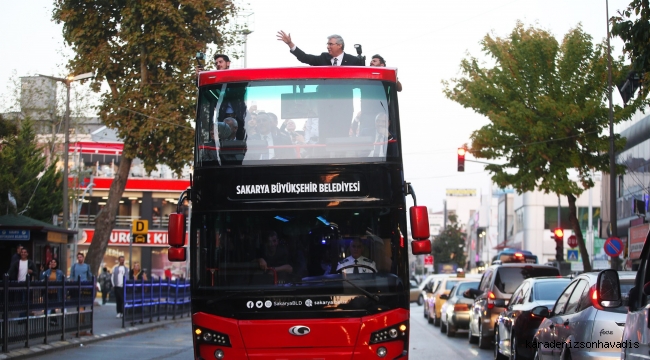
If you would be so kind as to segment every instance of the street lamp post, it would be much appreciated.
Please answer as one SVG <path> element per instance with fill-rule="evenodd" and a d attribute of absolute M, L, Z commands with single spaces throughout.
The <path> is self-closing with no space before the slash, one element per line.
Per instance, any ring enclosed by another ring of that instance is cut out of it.
<path fill-rule="evenodd" d="M 61 78 L 39 74 L 39 76 L 47 78 L 64 83 L 66 87 L 66 108 L 64 124 L 64 142 L 63 157 L 64 161 L 63 172 L 63 212 L 62 227 L 66 229 L 68 228 L 69 211 L 68 186 L 68 172 L 69 158 L 68 154 L 69 150 L 69 133 L 70 111 L 70 86 L 72 82 L 94 77 L 94 73 L 85 73 L 80 75 L 74 76 L 71 75 L 66 78 Z"/>

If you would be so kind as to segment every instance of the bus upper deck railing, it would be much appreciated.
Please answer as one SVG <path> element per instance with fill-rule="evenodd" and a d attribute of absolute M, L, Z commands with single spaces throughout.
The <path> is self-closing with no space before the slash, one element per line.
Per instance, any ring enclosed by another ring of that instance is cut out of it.
<path fill-rule="evenodd" d="M 147 318 L 149 322 L 153 322 L 155 317 L 158 322 L 163 315 L 165 320 L 170 316 L 175 320 L 177 314 L 182 318 L 184 314 L 189 314 L 191 301 L 189 281 L 177 279 L 173 281 L 164 280 L 160 279 L 156 280 L 152 279 L 147 281 L 141 280 L 126 280 L 125 277 L 123 290 L 124 302 L 124 311 L 122 319 L 122 328 L 128 322 L 132 324 L 139 323 L 143 323 Z"/>
<path fill-rule="evenodd" d="M 57 282 L 28 280 L 23 282 L 13 281 L 5 274 L 0 285 L 0 306 L 2 313 L 0 332 L 0 338 L 3 352 L 8 352 L 9 344 L 25 342 L 25 347 L 29 347 L 30 340 L 43 338 L 45 345 L 52 336 L 59 336 L 64 341 L 67 333 L 75 332 L 78 338 L 83 330 L 92 333 L 95 290 L 94 280 L 86 282 L 78 281 L 61 281 Z"/>

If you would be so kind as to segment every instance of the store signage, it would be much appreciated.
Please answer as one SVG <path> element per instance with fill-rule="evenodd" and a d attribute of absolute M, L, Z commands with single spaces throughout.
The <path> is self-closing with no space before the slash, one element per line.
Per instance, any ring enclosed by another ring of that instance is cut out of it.
<path fill-rule="evenodd" d="M 650 224 L 645 223 L 640 225 L 634 226 L 629 229 L 629 258 L 634 260 L 639 258 L 641 254 L 644 245 L 650 228 Z"/>
<path fill-rule="evenodd" d="M 142 243 L 133 243 L 137 246 L 159 246 L 161 247 L 168 246 L 168 234 L 166 229 L 164 230 L 149 230 L 148 234 L 143 236 L 147 239 Z M 128 246 L 131 241 L 130 233 L 128 229 L 122 230 L 113 230 L 109 239 L 109 246 Z M 82 232 L 81 237 L 78 244 L 83 245 L 89 245 L 92 241 L 95 231 L 92 229 L 83 229 Z"/>
<path fill-rule="evenodd" d="M 367 196 L 369 190 L 363 175 L 354 173 L 345 173 L 347 174 L 317 175 L 306 175 L 289 177 L 283 176 L 279 176 L 261 182 L 258 178 L 243 179 L 238 182 L 233 182 L 229 190 L 229 197 L 232 199 L 254 199 L 303 198 L 360 197 Z"/>
<path fill-rule="evenodd" d="M 0 230 L 0 240 L 30 240 L 30 230 Z"/>

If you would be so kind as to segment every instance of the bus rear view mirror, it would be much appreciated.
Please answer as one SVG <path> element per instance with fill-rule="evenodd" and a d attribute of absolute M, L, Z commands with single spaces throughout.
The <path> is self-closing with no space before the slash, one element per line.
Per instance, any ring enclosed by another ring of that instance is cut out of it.
<path fill-rule="evenodd" d="M 186 261 L 187 256 L 186 252 L 186 248 L 182 247 L 170 247 L 168 250 L 168 260 L 171 262 L 182 262 Z"/>
<path fill-rule="evenodd" d="M 431 244 L 430 240 L 415 240 L 411 242 L 412 246 L 412 254 L 415 255 L 423 255 L 421 254 L 427 255 L 431 254 Z"/>
<path fill-rule="evenodd" d="M 414 240 L 412 243 L 412 252 L 414 255 L 427 254 L 427 255 L 431 253 L 430 231 L 428 217 L 428 212 L 426 206 L 414 206 L 410 208 L 410 215 L 411 233 Z"/>
<path fill-rule="evenodd" d="M 420 240 L 429 239 L 430 235 L 430 230 L 428 218 L 428 212 L 426 206 L 414 206 L 410 208 L 410 218 L 411 230 L 412 236 L 414 240 Z"/>
<path fill-rule="evenodd" d="M 185 216 L 180 213 L 173 213 L 169 215 L 168 236 L 168 244 L 173 247 L 181 247 L 185 246 Z"/>

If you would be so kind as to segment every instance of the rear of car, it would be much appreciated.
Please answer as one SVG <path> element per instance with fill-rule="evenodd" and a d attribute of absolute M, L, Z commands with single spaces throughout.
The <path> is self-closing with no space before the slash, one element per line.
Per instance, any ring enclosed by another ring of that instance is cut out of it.
<path fill-rule="evenodd" d="M 489 347 L 494 336 L 494 326 L 501 312 L 505 310 L 508 301 L 516 290 L 525 279 L 549 276 L 560 276 L 559 269 L 543 265 L 523 264 L 514 264 L 494 265 L 488 268 L 484 274 L 478 289 L 478 294 L 474 300 L 470 314 L 469 338 L 470 342 L 478 341 L 479 347 L 484 348 Z"/>
<path fill-rule="evenodd" d="M 458 329 L 467 329 L 469 325 L 469 312 L 472 305 L 472 300 L 464 297 L 463 293 L 469 289 L 478 286 L 479 282 L 475 280 L 468 279 L 468 280 L 458 283 L 450 293 L 449 298 L 443 308 L 441 316 L 441 333 L 446 331 L 448 336 L 453 336 Z"/>
<path fill-rule="evenodd" d="M 621 342 L 627 314 L 627 302 L 616 308 L 604 308 L 599 305 L 599 296 L 596 286 L 598 272 L 581 274 L 570 284 L 560 296 L 548 318 L 544 319 L 537 330 L 534 341 L 543 344 L 553 342 L 570 343 L 571 346 L 556 348 L 541 347 L 537 349 L 539 358 L 581 359 L 612 360 L 621 358 Z M 634 285 L 634 272 L 619 272 L 621 293 L 627 293 Z"/>
<path fill-rule="evenodd" d="M 428 313 L 430 321 L 435 326 L 439 326 L 440 322 L 442 306 L 445 304 L 447 297 L 454 286 L 461 282 L 467 280 L 464 278 L 451 277 L 447 278 L 444 278 L 439 284 L 436 289 L 430 296 L 428 300 L 429 302 L 429 311 Z"/>

